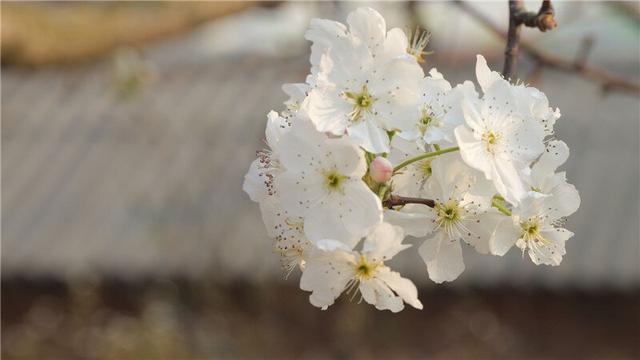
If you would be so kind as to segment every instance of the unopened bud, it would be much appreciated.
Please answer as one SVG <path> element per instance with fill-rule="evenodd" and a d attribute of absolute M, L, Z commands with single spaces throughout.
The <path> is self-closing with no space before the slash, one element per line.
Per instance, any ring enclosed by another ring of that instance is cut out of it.
<path fill-rule="evenodd" d="M 383 157 L 377 157 L 371 162 L 369 171 L 371 178 L 378 183 L 384 183 L 391 179 L 393 172 L 393 167 L 391 163 L 387 159 Z"/>

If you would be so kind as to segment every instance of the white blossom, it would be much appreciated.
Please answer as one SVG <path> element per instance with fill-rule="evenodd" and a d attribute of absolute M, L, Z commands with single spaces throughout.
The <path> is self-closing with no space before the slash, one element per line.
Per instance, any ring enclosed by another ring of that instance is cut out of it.
<path fill-rule="evenodd" d="M 461 240 L 473 246 L 478 252 L 485 253 L 489 252 L 489 243 L 490 237 L 501 215 L 491 208 L 491 196 L 494 190 L 490 183 L 485 180 L 481 174 L 471 169 L 463 163 L 458 154 L 449 154 L 435 159 L 432 163 L 433 174 L 428 182 L 425 197 L 433 199 L 436 203 L 433 208 L 412 204 L 404 211 L 416 214 L 423 213 L 425 218 L 412 226 L 412 233 L 418 236 L 431 234 L 418 250 L 426 264 L 431 279 L 436 282 L 451 281 L 457 278 L 465 268 L 462 257 Z"/>
<path fill-rule="evenodd" d="M 297 267 L 303 270 L 310 250 L 313 246 L 304 233 L 304 218 L 293 214 L 289 214 L 281 205 L 277 197 L 273 197 L 260 203 L 260 208 L 263 220 L 269 236 L 275 240 L 274 249 L 281 257 L 281 264 L 284 271 L 287 276 Z"/>
<path fill-rule="evenodd" d="M 389 138 L 387 132 L 408 130 L 413 127 L 412 118 L 418 103 L 419 83 L 423 76 L 423 71 L 414 58 L 406 52 L 407 46 L 406 35 L 399 29 L 393 29 L 387 32 L 384 20 L 374 9 L 360 8 L 348 16 L 349 30 L 345 38 L 336 38 L 320 59 L 319 72 L 314 82 L 315 86 L 309 94 L 309 116 L 319 131 L 332 133 L 339 136 L 346 133 L 367 151 L 377 154 L 389 152 Z"/>
<path fill-rule="evenodd" d="M 528 197 L 517 207 L 513 209 L 512 217 L 503 220 L 497 228 L 491 240 L 490 247 L 493 254 L 503 256 L 515 243 L 523 252 L 527 252 L 534 264 L 559 265 L 565 252 L 565 242 L 574 234 L 563 228 L 564 218 L 574 213 L 580 205 L 580 197 L 574 186 L 567 183 L 564 172 L 555 173 L 558 166 L 562 165 L 569 155 L 569 148 L 562 141 L 553 141 L 548 143 L 545 152 L 532 168 L 531 185 L 531 190 Z"/>
<path fill-rule="evenodd" d="M 477 56 L 476 77 L 482 91 L 481 97 L 470 80 L 453 86 L 434 67 L 426 77 L 418 62 L 423 63 L 430 34 L 417 31 L 411 40 L 398 28 L 388 30 L 384 18 L 372 8 L 359 8 L 347 16 L 347 25 L 324 19 L 313 19 L 304 37 L 311 41 L 310 72 L 305 83 L 285 84 L 282 88 L 288 97 L 281 111 L 268 113 L 264 149 L 259 151 L 244 178 L 243 189 L 259 206 L 268 237 L 272 238 L 287 277 L 297 268 L 301 269 L 300 289 L 311 292 L 309 299 L 312 305 L 326 310 L 344 292 L 381 310 L 402 311 L 405 303 L 422 310 L 416 286 L 385 263 L 410 245 L 402 243 L 406 235 L 425 239 L 417 251 L 426 264 L 429 278 L 437 283 L 455 280 L 465 269 L 461 244 L 471 245 L 478 253 L 502 256 L 515 245 L 536 264 L 559 265 L 566 251 L 565 242 L 574 234 L 564 228 L 565 219 L 579 208 L 580 198 L 574 186 L 568 183 L 565 172 L 557 170 L 570 156 L 566 143 L 549 137 L 561 111 L 551 108 L 545 93 L 521 83 L 513 84 L 489 68 L 483 56 Z"/>
<path fill-rule="evenodd" d="M 402 244 L 403 234 L 401 229 L 382 222 L 365 239 L 362 251 L 354 251 L 340 242 L 328 239 L 319 242 L 317 250 L 310 256 L 300 281 L 301 289 L 313 292 L 310 296 L 310 303 L 325 310 L 344 292 L 351 293 L 352 298 L 359 294 L 363 300 L 381 310 L 389 310 L 393 312 L 400 312 L 404 307 L 404 302 L 418 309 L 422 309 L 422 305 L 417 296 L 417 289 L 413 283 L 388 267 L 383 263 L 410 246 Z"/>
<path fill-rule="evenodd" d="M 536 88 L 527 86 L 522 83 L 510 86 L 515 96 L 515 104 L 520 114 L 527 116 L 539 122 L 543 127 L 546 135 L 553 135 L 553 127 L 556 121 L 561 115 L 559 109 L 554 109 L 550 107 L 546 95 Z M 508 83 L 499 73 L 490 70 L 484 58 L 480 54 L 477 58 L 476 71 L 477 79 L 483 91 L 486 91 L 497 82 Z"/>
<path fill-rule="evenodd" d="M 517 205 L 528 193 L 524 179 L 530 171 L 529 165 L 544 151 L 544 129 L 540 123 L 531 119 L 527 114 L 521 113 L 516 105 L 516 96 L 513 86 L 501 79 L 492 82 L 489 87 L 483 89 L 484 94 L 480 102 L 464 101 L 462 106 L 465 120 L 465 124 L 457 127 L 455 133 L 462 157 L 468 165 L 483 172 L 487 179 L 491 180 L 495 186 L 499 194 L 512 204 Z M 484 62 L 484 58 L 478 56 L 477 76 L 479 80 L 486 76 L 480 63 Z"/>
<path fill-rule="evenodd" d="M 243 189 L 250 197 L 254 202 L 262 202 L 269 196 L 274 195 L 274 179 L 276 175 L 282 171 L 279 160 L 279 146 L 280 140 L 284 134 L 288 132 L 291 126 L 290 120 L 284 118 L 274 111 L 270 111 L 267 117 L 267 124 L 265 134 L 265 141 L 268 148 L 258 152 L 258 157 L 252 163 L 245 177 L 243 185 Z"/>
<path fill-rule="evenodd" d="M 382 220 L 381 200 L 367 186 L 362 180 L 367 171 L 367 166 L 363 151 L 346 138 L 328 138 L 307 122 L 297 122 L 287 134 L 281 139 L 280 144 L 288 150 L 280 153 L 280 161 L 286 170 L 275 179 L 276 189 L 285 209 L 290 213 L 304 217 L 304 231 L 308 238 L 313 241 L 329 238 L 342 241 L 346 244 L 351 245 Z"/>
<path fill-rule="evenodd" d="M 423 79 L 420 85 L 420 100 L 417 113 L 414 117 L 416 121 L 411 129 L 400 132 L 398 136 L 409 140 L 420 138 L 427 144 L 436 144 L 444 146 L 452 146 L 455 142 L 454 129 L 463 123 L 462 102 L 477 98 L 478 95 L 472 82 L 467 81 L 452 88 L 449 82 L 436 69 L 432 69 L 427 77 Z"/>
<path fill-rule="evenodd" d="M 394 191 L 405 196 L 411 196 L 416 197 L 422 194 L 424 187 L 432 172 L 431 167 L 432 158 L 428 158 L 409 165 L 394 174 L 392 178 L 392 187 Z M 398 164 L 408 159 L 425 153 L 427 148 L 421 140 L 413 141 L 406 140 L 398 136 L 394 136 L 391 142 L 391 149 L 388 158 L 392 164 Z"/>

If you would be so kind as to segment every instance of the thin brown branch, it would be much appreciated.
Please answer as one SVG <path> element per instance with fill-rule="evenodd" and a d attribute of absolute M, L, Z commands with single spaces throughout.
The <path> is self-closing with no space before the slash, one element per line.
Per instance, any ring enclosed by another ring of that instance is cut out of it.
<path fill-rule="evenodd" d="M 527 11 L 524 6 L 523 0 L 509 0 L 509 25 L 507 35 L 507 42 L 505 52 L 505 59 L 503 71 L 503 77 L 507 79 L 515 77 L 519 50 L 520 38 L 520 34 L 522 26 L 535 27 L 544 32 L 552 29 L 557 26 L 554 15 L 554 11 L 550 1 L 548 0 L 543 1 L 540 9 L 537 13 Z"/>
<path fill-rule="evenodd" d="M 383 203 L 383 206 L 387 208 L 392 208 L 396 206 L 403 206 L 409 204 L 420 204 L 428 206 L 432 208 L 435 206 L 435 201 L 431 199 L 416 198 L 410 197 L 405 197 L 391 194 Z"/>
<path fill-rule="evenodd" d="M 517 8 L 522 6 L 521 1 L 509 1 L 509 23 L 507 35 L 507 41 L 505 51 L 505 59 L 502 74 L 508 80 L 513 74 L 514 76 L 517 64 L 519 49 L 520 35 L 522 24 L 519 20 L 517 14 L 521 10 Z"/>
<path fill-rule="evenodd" d="M 540 31 L 544 32 L 551 30 L 557 26 L 553 6 L 549 0 L 545 0 L 537 13 L 526 11 L 521 1 L 510 1 L 520 5 L 518 9 L 519 11 L 514 14 L 520 23 L 528 27 L 537 27 Z"/>
<path fill-rule="evenodd" d="M 575 66 L 579 68 L 584 68 L 585 65 L 594 43 L 594 39 L 592 36 L 588 36 L 583 39 L 579 50 L 577 53 L 575 61 Z"/>
<path fill-rule="evenodd" d="M 610 72 L 573 61 L 566 60 L 537 48 L 527 41 L 522 40 L 519 44 L 522 49 L 537 62 L 543 66 L 564 72 L 578 74 L 586 79 L 599 84 L 603 90 L 611 91 L 615 90 L 631 93 L 640 97 L 640 85 Z M 458 0 L 454 3 L 494 33 L 502 38 L 507 39 L 507 33 L 494 23 L 486 16 L 465 2 Z"/>

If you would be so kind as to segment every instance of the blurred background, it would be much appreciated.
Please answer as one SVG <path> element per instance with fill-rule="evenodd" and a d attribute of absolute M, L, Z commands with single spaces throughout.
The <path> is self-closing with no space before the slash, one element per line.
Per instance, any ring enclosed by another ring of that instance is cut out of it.
<path fill-rule="evenodd" d="M 457 3 L 167 2 L 18 3 L 2 2 L 2 357 L 6 359 L 53 359 L 418 358 L 455 359 L 498 358 L 585 358 L 630 359 L 640 357 L 639 104 L 637 93 L 609 90 L 578 75 L 539 67 L 522 52 L 517 76 L 541 89 L 564 114 L 556 126 L 557 137 L 568 143 L 572 154 L 564 168 L 582 195 L 582 206 L 566 225 L 574 234 L 561 267 L 535 267 L 514 248 L 504 259 L 465 252 L 467 269 L 455 283 L 436 286 L 427 279 L 425 266 L 415 251 L 401 254 L 391 263 L 417 283 L 425 310 L 391 314 L 341 299 L 326 312 L 312 307 L 298 285 L 298 272 L 284 279 L 255 205 L 241 190 L 243 175 L 263 142 L 267 111 L 282 109 L 282 83 L 303 82 L 308 71 L 309 43 L 302 37 L 311 17 L 324 17 L 344 22 L 348 12 L 367 3 L 382 13 L 390 26 L 421 25 L 433 33 L 426 69 L 435 66 L 453 83 L 474 79 L 475 54 L 484 53 L 493 69 L 502 70 L 504 42 Z M 640 80 L 640 7 L 637 2 L 556 3 L 558 28 L 548 33 L 523 28 L 523 39 L 563 59 L 601 68 L 636 83 Z M 506 1 L 468 4 L 502 29 L 507 29 L 508 6 Z M 526 2 L 528 9 L 537 9 L 539 1 Z"/>

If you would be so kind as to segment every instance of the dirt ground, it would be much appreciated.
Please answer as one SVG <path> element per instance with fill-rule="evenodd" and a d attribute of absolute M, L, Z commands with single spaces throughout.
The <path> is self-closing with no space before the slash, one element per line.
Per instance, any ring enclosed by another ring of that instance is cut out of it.
<path fill-rule="evenodd" d="M 562 294 L 547 291 L 499 289 L 483 290 L 453 290 L 444 286 L 419 290 L 425 306 L 423 311 L 407 309 L 398 314 L 377 311 L 366 304 L 358 304 L 343 297 L 327 311 L 320 311 L 309 304 L 305 293 L 297 289 L 293 279 L 256 286 L 242 281 L 226 284 L 202 282 L 196 283 L 178 279 L 154 280 L 132 283 L 110 280 L 97 283 L 71 284 L 50 280 L 6 280 L 2 281 L 2 358 L 7 359 L 234 359 L 238 358 L 303 359 L 388 359 L 411 358 L 460 359 L 496 358 L 523 359 L 635 359 L 639 358 L 640 312 L 639 291 L 595 293 L 577 292 Z"/>

